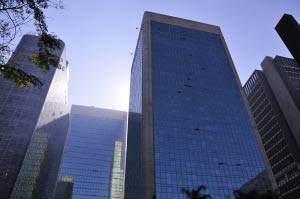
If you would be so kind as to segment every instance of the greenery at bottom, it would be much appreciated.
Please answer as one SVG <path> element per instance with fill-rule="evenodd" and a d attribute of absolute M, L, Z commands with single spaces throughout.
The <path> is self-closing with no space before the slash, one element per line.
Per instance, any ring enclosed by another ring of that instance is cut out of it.
<path fill-rule="evenodd" d="M 182 193 L 184 193 L 185 194 L 187 198 L 192 199 L 212 199 L 212 197 L 208 194 L 202 193 L 205 192 L 206 188 L 204 185 L 202 185 L 200 186 L 195 189 L 190 190 L 188 189 L 183 188 L 181 189 Z"/>
<path fill-rule="evenodd" d="M 236 190 L 235 189 L 234 194 L 235 199 L 280 199 L 279 194 L 276 192 L 270 190 L 263 192 L 259 192 L 255 190 L 250 191 L 248 192 L 244 192 L 240 190 Z M 190 189 L 182 188 L 181 190 L 185 195 L 188 199 L 213 199 L 211 195 L 209 194 L 205 194 L 206 186 L 202 185 L 195 189 L 189 190 Z M 153 196 L 152 199 L 156 199 L 156 196 Z"/>
<path fill-rule="evenodd" d="M 279 195 L 277 193 L 270 190 L 263 192 L 259 192 L 255 190 L 250 191 L 245 193 L 239 190 L 235 190 L 234 193 L 235 199 L 280 199 Z M 202 185 L 195 189 L 190 190 L 183 188 L 182 191 L 186 196 L 189 199 L 212 199 L 212 196 L 208 194 L 202 193 L 205 192 L 206 188 L 204 185 Z"/>

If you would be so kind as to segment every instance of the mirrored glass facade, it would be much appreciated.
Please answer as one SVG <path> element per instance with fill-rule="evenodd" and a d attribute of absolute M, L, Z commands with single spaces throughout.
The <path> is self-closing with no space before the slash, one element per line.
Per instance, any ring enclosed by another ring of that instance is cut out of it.
<path fill-rule="evenodd" d="M 155 156 L 156 198 L 182 198 L 180 188 L 190 188 L 205 184 L 208 188 L 208 192 L 216 199 L 231 198 L 234 191 L 262 171 L 264 167 L 248 114 L 222 42 L 219 35 L 156 22 L 152 22 L 151 26 L 152 46 L 152 70 L 154 130 Z"/>
<path fill-rule="evenodd" d="M 180 199 L 185 197 L 181 191 L 182 188 L 191 189 L 205 184 L 207 191 L 214 199 L 233 199 L 233 191 L 238 189 L 262 172 L 265 168 L 256 140 L 253 127 L 247 111 L 240 84 L 220 29 L 218 27 L 152 13 L 145 13 L 141 31 L 144 35 L 141 50 L 138 45 L 132 68 L 131 88 L 137 87 L 137 85 L 142 84 L 142 89 L 131 89 L 130 98 L 130 108 L 139 102 L 142 106 L 142 121 L 135 123 L 128 119 L 127 156 L 134 156 L 129 151 L 138 146 L 130 144 L 132 134 L 141 134 L 140 141 L 142 145 L 139 153 L 135 157 L 141 164 L 139 172 L 144 175 L 139 178 L 141 182 L 140 195 L 128 195 L 126 189 L 131 187 L 133 183 L 126 179 L 131 177 L 127 172 L 132 166 L 127 159 L 125 182 L 125 199 L 142 198 L 149 199 L 153 196 L 146 191 L 152 188 L 146 175 L 153 171 L 154 179 L 154 194 L 157 199 Z M 153 144 L 152 150 L 144 146 L 151 141 L 148 134 L 152 134 Z M 131 129 L 130 124 L 139 127 L 139 132 Z M 149 111 L 149 106 L 152 115 L 149 119 L 145 110 Z M 142 62 L 135 62 L 141 56 Z M 137 71 L 143 75 L 136 75 Z M 148 156 L 153 156 L 153 160 Z"/>
<path fill-rule="evenodd" d="M 125 198 L 136 199 L 140 199 L 141 179 L 141 163 L 140 159 L 141 153 L 141 146 L 142 108 L 142 46 L 142 33 L 141 31 L 139 38 L 131 72 L 130 87 L 130 96 L 128 117 L 127 142 L 126 163 L 125 182 L 124 187 L 125 185 L 124 192 Z"/>
<path fill-rule="evenodd" d="M 19 198 L 51 198 L 55 185 L 68 126 L 69 119 L 68 118 L 69 111 L 68 106 L 68 69 L 66 65 L 66 58 L 64 45 L 61 41 L 61 49 L 55 52 L 59 57 L 64 70 L 56 70 L 52 67 L 47 74 L 41 74 L 38 68 L 22 54 L 38 53 L 38 37 L 30 35 L 24 35 L 16 49 L 16 53 L 12 56 L 11 60 L 20 65 L 23 70 L 36 76 L 43 82 L 42 88 L 32 87 L 20 88 L 7 80 L 0 76 L 0 181 L 0 198 Z"/>
<path fill-rule="evenodd" d="M 125 128 L 127 112 L 104 109 L 74 105 L 71 106 L 71 118 L 68 136 L 65 149 L 60 174 L 60 179 L 64 176 L 69 176 L 73 178 L 73 192 L 72 194 L 74 199 L 106 199 L 110 197 L 110 192 L 113 199 L 121 195 L 122 190 L 122 186 L 121 182 L 123 177 L 123 173 L 121 174 L 123 167 L 121 163 L 122 136 Z"/>
<path fill-rule="evenodd" d="M 114 151 L 113 162 L 110 179 L 110 192 L 109 199 L 120 199 L 122 198 L 123 190 L 123 178 L 124 174 L 122 165 L 121 160 L 122 162 L 122 142 L 120 141 L 115 141 Z"/>

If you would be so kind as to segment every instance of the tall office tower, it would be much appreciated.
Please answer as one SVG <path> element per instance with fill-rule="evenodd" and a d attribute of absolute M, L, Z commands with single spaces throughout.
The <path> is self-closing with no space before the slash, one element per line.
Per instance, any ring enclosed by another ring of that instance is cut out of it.
<path fill-rule="evenodd" d="M 300 69 L 295 60 L 277 56 L 273 59 L 267 56 L 262 63 L 263 72 L 256 70 L 248 80 L 244 87 L 249 104 L 256 123 L 260 139 L 262 143 L 261 150 L 266 154 L 269 170 L 272 174 L 273 183 L 273 187 L 278 189 L 283 198 L 292 199 L 300 199 L 300 193 L 300 129 L 300 117 L 299 112 L 300 104 Z"/>
<path fill-rule="evenodd" d="M 66 65 L 65 50 L 63 42 L 61 42 L 62 49 L 56 52 L 60 58 L 61 64 L 66 68 L 62 70 L 51 68 L 49 72 L 45 74 L 41 74 L 38 68 L 24 56 L 38 52 L 38 37 L 30 35 L 24 35 L 11 59 L 27 72 L 37 76 L 43 83 L 42 88 L 33 87 L 19 88 L 14 84 L 0 76 L 0 176 L 0 198 L 19 198 L 51 198 L 54 189 L 60 161 L 68 126 L 68 98 L 67 94 L 68 84 L 68 69 Z"/>
<path fill-rule="evenodd" d="M 284 14 L 275 28 L 277 32 L 285 44 L 296 61 L 297 61 L 298 65 L 300 65 L 300 26 L 297 22 L 292 15 Z"/>
<path fill-rule="evenodd" d="M 121 199 L 123 183 L 123 167 L 121 162 L 122 146 L 122 139 L 126 126 L 127 112 L 113 110 L 82 106 L 72 104 L 70 117 L 71 117 L 70 125 L 60 174 L 60 181 L 67 176 L 73 178 L 73 199 Z M 61 198 L 58 194 L 56 198 Z"/>
<path fill-rule="evenodd" d="M 157 199 L 172 199 L 185 197 L 181 191 L 182 188 L 192 189 L 204 184 L 214 199 L 232 199 L 234 190 L 238 189 L 265 169 L 256 139 L 249 113 L 245 104 L 246 99 L 223 36 L 219 27 L 164 15 L 146 12 L 144 16 L 131 71 L 130 97 L 128 123 L 125 181 L 125 199 L 150 199 L 155 195 Z"/>

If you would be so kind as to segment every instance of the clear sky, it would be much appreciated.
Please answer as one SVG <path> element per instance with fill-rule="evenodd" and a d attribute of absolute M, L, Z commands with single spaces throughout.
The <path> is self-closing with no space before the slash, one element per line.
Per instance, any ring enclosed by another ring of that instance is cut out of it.
<path fill-rule="evenodd" d="M 122 110 L 127 110 L 129 93 L 130 71 L 133 57 L 130 53 L 134 53 L 139 31 L 135 29 L 140 26 L 144 11 L 150 11 L 220 26 L 243 85 L 255 68 L 259 70 L 261 62 L 266 55 L 272 56 L 279 55 L 291 57 L 289 53 L 274 29 L 276 24 L 284 13 L 292 14 L 299 22 L 300 16 L 300 0 L 294 0 L 75 0 L 64 0 L 64 10 L 51 10 L 47 12 L 49 29 L 60 37 L 66 44 L 70 73 L 69 97 L 72 104 L 76 104 Z"/>

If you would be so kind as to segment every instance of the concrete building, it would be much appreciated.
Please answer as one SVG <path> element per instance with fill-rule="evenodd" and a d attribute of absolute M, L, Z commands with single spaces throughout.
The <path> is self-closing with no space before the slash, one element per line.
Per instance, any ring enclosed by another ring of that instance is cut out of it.
<path fill-rule="evenodd" d="M 299 112 L 300 104 L 300 69 L 295 60 L 278 56 L 274 58 L 266 57 L 262 63 L 263 71 L 256 70 L 251 76 L 244 87 L 251 111 L 255 120 L 258 131 L 258 136 L 263 144 L 260 147 L 262 152 L 266 154 L 266 161 L 268 169 L 272 179 L 273 189 L 278 189 L 283 198 L 292 199 L 296 199 L 300 198 L 300 135 L 300 116 Z"/>
<path fill-rule="evenodd" d="M 11 58 L 11 60 L 20 65 L 23 70 L 36 76 L 43 82 L 42 88 L 33 87 L 19 88 L 14 84 L 0 76 L 0 176 L 0 198 L 51 198 L 55 185 L 68 126 L 68 116 L 69 112 L 68 105 L 68 69 L 66 65 L 66 59 L 64 43 L 61 41 L 61 49 L 55 52 L 59 57 L 64 70 L 60 70 L 52 68 L 45 74 L 41 74 L 38 68 L 23 55 L 30 55 L 38 52 L 38 37 L 30 35 L 24 35 Z"/>
<path fill-rule="evenodd" d="M 177 199 L 185 197 L 180 189 L 184 188 L 191 189 L 204 184 L 207 188 L 207 192 L 215 199 L 233 199 L 233 192 L 262 172 L 265 168 L 256 139 L 250 113 L 245 105 L 246 99 L 223 36 L 219 27 L 202 23 L 154 13 L 146 12 L 143 19 L 138 40 L 131 71 L 130 96 L 128 122 L 124 199 L 151 199 L 154 195 L 158 199 Z"/>
<path fill-rule="evenodd" d="M 267 171 L 268 170 L 264 170 L 264 171 L 260 173 L 254 178 L 249 181 L 242 186 L 239 191 L 242 193 L 250 193 L 251 191 L 255 191 L 259 194 L 263 194 L 267 192 L 268 191 L 272 191 L 273 189 L 270 179 L 270 177 Z"/>
<path fill-rule="evenodd" d="M 123 188 L 123 182 L 122 145 L 123 135 L 125 131 L 127 112 L 76 105 L 72 105 L 70 117 L 70 125 L 61 168 L 59 182 L 66 176 L 72 177 L 73 181 L 73 199 L 121 199 Z"/>

